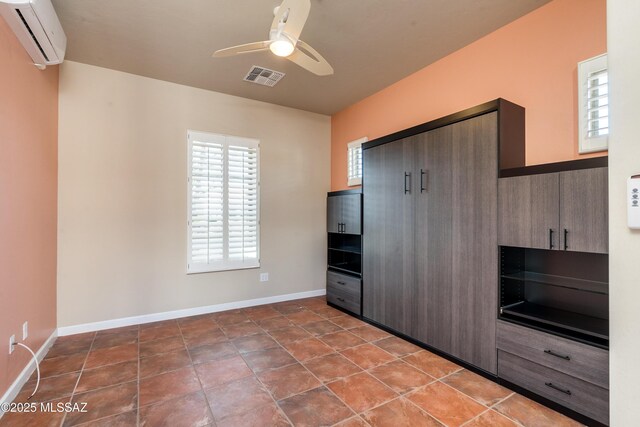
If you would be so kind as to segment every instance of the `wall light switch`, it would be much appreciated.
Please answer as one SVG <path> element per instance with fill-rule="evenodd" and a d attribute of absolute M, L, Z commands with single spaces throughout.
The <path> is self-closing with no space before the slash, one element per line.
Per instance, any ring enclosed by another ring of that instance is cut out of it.
<path fill-rule="evenodd" d="M 22 330 L 22 341 L 25 341 L 28 337 L 28 321 L 26 321 L 23 323 Z"/>
<path fill-rule="evenodd" d="M 269 279 L 269 273 L 261 273 L 260 276 L 260 282 L 267 282 Z"/>

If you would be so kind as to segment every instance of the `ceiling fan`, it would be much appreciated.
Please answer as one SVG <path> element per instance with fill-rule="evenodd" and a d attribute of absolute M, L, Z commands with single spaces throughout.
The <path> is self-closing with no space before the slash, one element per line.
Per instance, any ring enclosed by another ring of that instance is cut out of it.
<path fill-rule="evenodd" d="M 240 54 L 257 52 L 269 50 L 274 54 L 281 57 L 285 57 L 305 69 L 319 76 L 333 75 L 333 68 L 316 50 L 299 38 L 310 12 L 310 0 L 284 0 L 281 5 L 274 9 L 274 18 L 269 35 L 269 40 L 245 44 L 215 51 L 213 57 L 225 57 Z"/>

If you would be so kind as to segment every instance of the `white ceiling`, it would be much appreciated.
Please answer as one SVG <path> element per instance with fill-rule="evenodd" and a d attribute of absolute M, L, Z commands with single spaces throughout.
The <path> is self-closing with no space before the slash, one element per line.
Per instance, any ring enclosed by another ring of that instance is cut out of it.
<path fill-rule="evenodd" d="M 265 52 L 228 58 L 211 58 L 215 50 L 239 44 L 268 39 L 273 8 L 279 4 L 279 0 L 52 0 L 68 38 L 67 59 L 191 86 L 325 114 L 333 114 L 443 57 L 548 2 L 541 0 L 312 0 L 311 13 L 300 37 L 321 53 L 334 67 L 335 75 L 326 77 L 315 76 L 287 60 Z M 274 89 L 242 81 L 252 64 L 287 73 Z"/>

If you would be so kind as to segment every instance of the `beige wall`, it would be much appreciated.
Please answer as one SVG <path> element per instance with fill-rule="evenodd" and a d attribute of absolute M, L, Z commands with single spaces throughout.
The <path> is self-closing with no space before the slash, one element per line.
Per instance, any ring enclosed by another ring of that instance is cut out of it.
<path fill-rule="evenodd" d="M 118 318 L 319 289 L 324 288 L 326 261 L 326 194 L 330 185 L 330 117 L 72 62 L 65 62 L 61 68 L 60 81 L 59 160 L 58 327 Z M 261 143 L 261 269 L 186 275 L 187 211 L 187 156 L 186 129 L 258 138 Z M 271 281 L 261 284 L 258 279 L 260 272 L 269 272 Z M 279 90 L 257 86 L 255 90 Z"/>
<path fill-rule="evenodd" d="M 640 257 L 640 230 L 632 230 L 627 227 L 626 198 L 626 180 L 630 175 L 640 174 L 640 138 L 637 125 L 640 117 L 640 108 L 638 102 L 640 98 L 640 56 L 638 52 L 638 42 L 640 38 L 640 3 L 636 0 L 608 0 L 608 47 L 611 88 L 611 132 L 609 140 L 610 190 L 610 282 L 611 416 L 611 426 L 638 426 L 640 422 L 637 406 L 640 401 L 640 270 L 638 264 Z"/>
<path fill-rule="evenodd" d="M 0 398 L 32 358 L 26 350 L 18 347 L 12 355 L 8 355 L 8 341 L 12 334 L 22 343 L 22 323 L 29 321 L 29 335 L 25 344 L 37 351 L 56 328 L 56 229 L 58 82 L 58 67 L 49 67 L 45 72 L 36 69 L 28 55 L 4 20 L 0 17 Z"/>

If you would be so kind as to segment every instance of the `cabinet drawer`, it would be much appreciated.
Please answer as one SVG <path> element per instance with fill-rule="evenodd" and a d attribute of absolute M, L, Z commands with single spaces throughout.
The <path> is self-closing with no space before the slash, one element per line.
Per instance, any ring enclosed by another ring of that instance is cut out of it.
<path fill-rule="evenodd" d="M 336 272 L 328 271 L 327 274 L 327 288 L 334 288 L 340 291 L 352 294 L 357 295 L 359 300 L 361 289 L 361 279 L 350 276 L 337 273 Z"/>
<path fill-rule="evenodd" d="M 342 290 L 331 287 L 328 287 L 326 297 L 328 302 L 329 302 L 345 309 L 359 315 L 361 314 L 360 301 L 360 294 L 355 294 L 342 291 Z"/>
<path fill-rule="evenodd" d="M 502 351 L 498 351 L 498 373 L 499 377 L 522 387 L 605 424 L 609 422 L 609 394 L 608 390 L 522 358 Z"/>
<path fill-rule="evenodd" d="M 498 320 L 497 331 L 497 345 L 499 349 L 596 385 L 605 389 L 609 389 L 609 351 L 559 337 L 529 328 Z"/>

